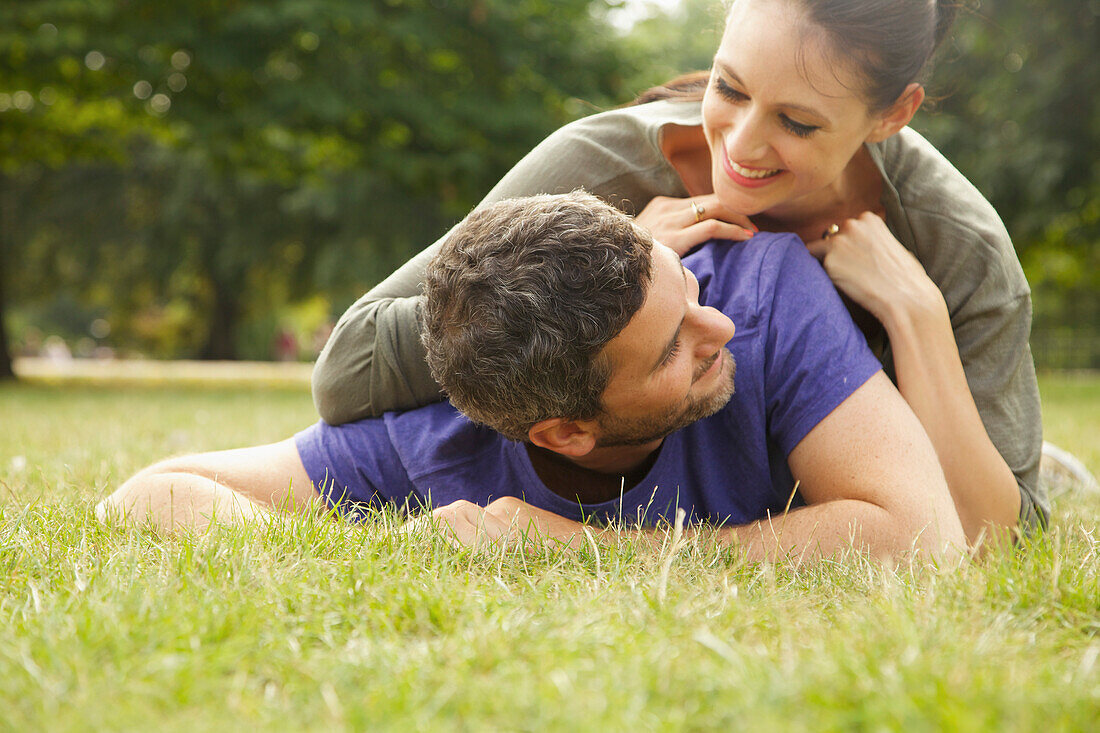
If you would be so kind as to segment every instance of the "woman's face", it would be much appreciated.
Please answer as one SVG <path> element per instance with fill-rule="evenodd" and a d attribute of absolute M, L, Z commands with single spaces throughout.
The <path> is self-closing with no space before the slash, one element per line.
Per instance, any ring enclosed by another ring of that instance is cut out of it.
<path fill-rule="evenodd" d="M 810 215 L 845 192 L 841 174 L 865 140 L 873 140 L 882 123 L 859 96 L 859 77 L 833 60 L 816 33 L 806 33 L 796 5 L 786 0 L 738 0 L 731 10 L 703 102 L 703 127 L 711 153 L 714 191 L 725 205 L 747 215 L 762 213 L 783 219 Z"/>

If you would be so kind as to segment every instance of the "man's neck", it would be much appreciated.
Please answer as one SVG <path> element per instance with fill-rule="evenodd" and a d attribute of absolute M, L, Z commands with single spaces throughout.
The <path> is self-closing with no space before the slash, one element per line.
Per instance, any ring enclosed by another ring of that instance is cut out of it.
<path fill-rule="evenodd" d="M 587 504 L 601 503 L 610 500 L 631 489 L 642 480 L 652 467 L 657 457 L 661 444 L 660 439 L 644 446 L 634 446 L 596 449 L 580 459 L 572 459 L 528 443 L 526 449 L 536 473 L 548 489 L 567 500 Z"/>
<path fill-rule="evenodd" d="M 635 471 L 639 466 L 652 463 L 652 459 L 660 448 L 665 438 L 659 438 L 646 444 L 635 446 L 597 447 L 582 457 L 566 459 L 585 469 L 602 473 L 611 473 L 619 475 Z"/>

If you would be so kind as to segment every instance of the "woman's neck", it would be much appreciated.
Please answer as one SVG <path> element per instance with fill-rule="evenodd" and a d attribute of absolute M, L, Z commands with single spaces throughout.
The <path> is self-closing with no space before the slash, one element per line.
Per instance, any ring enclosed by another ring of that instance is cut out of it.
<path fill-rule="evenodd" d="M 883 181 L 880 173 L 866 147 L 861 147 L 838 178 L 831 185 L 795 200 L 789 201 L 768 211 L 752 216 L 752 220 L 762 231 L 791 232 L 799 235 L 804 241 L 816 240 L 832 224 L 856 217 L 866 211 L 884 215 L 881 203 Z"/>
<path fill-rule="evenodd" d="M 689 126 L 673 124 L 666 124 L 661 128 L 659 142 L 663 155 L 680 177 L 689 195 L 696 196 L 712 193 L 713 189 L 710 152 L 701 125 Z"/>

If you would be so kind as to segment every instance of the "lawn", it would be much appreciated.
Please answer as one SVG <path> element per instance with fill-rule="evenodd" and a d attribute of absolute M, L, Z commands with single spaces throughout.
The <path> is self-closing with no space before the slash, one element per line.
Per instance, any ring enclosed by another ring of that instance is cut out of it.
<path fill-rule="evenodd" d="M 0 726 L 14 730 L 127 729 L 507 729 L 530 730 L 715 729 L 1094 730 L 1100 715 L 1100 497 L 1067 496 L 1058 501 L 1053 529 L 1019 547 L 951 572 L 905 567 L 889 570 L 856 560 L 808 567 L 750 563 L 704 542 L 689 543 L 671 557 L 624 543 L 576 554 L 467 553 L 428 536 L 398 541 L 376 527 L 357 529 L 318 519 L 299 520 L 286 529 L 221 529 L 200 537 L 130 533 L 97 525 L 89 513 L 96 500 L 134 470 L 164 455 L 280 440 L 315 419 L 305 387 L 151 386 L 25 384 L 0 387 Z M 1047 438 L 1075 453 L 1100 474 L 1100 376 L 1045 375 L 1041 382 Z"/>

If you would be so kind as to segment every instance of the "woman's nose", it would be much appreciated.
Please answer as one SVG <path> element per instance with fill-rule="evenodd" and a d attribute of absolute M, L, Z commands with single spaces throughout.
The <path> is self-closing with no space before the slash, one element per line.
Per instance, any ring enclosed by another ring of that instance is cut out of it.
<path fill-rule="evenodd" d="M 727 154 L 730 160 L 739 164 L 748 164 L 761 159 L 767 147 L 763 122 L 758 115 L 751 111 L 747 111 L 735 120 L 723 139 Z"/>

